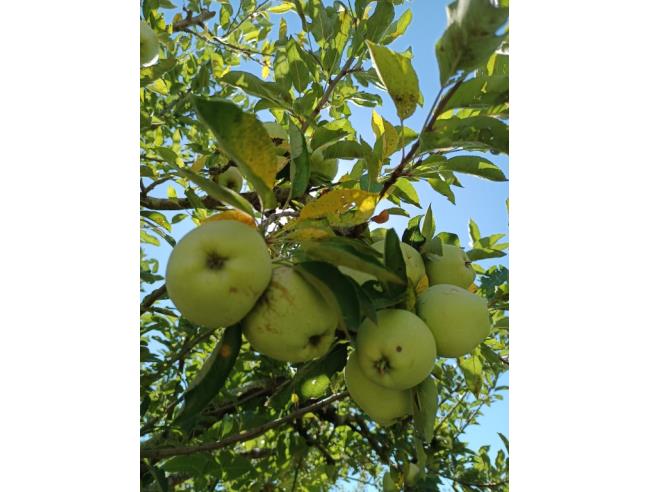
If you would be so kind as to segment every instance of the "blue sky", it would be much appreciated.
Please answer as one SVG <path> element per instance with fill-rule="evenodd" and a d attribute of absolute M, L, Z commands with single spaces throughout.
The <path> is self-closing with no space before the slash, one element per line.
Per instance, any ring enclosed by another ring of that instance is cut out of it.
<path fill-rule="evenodd" d="M 405 204 L 401 205 L 413 215 L 424 213 L 429 203 L 435 216 L 437 230 L 457 233 L 463 246 L 469 246 L 468 222 L 471 218 L 477 222 L 483 235 L 498 233 L 508 233 L 508 220 L 505 202 L 508 196 L 508 183 L 493 182 L 466 175 L 459 175 L 464 188 L 455 188 L 456 206 L 434 191 L 425 183 L 414 184 L 419 196 L 422 209 Z M 440 86 L 434 48 L 446 25 L 445 9 L 446 1 L 412 0 L 396 8 L 397 19 L 407 8 L 412 10 L 413 16 L 411 24 L 404 35 L 391 44 L 390 48 L 396 51 L 403 51 L 411 47 L 414 53 L 413 62 L 425 100 L 425 105 L 404 123 L 411 128 L 419 131 Z M 503 446 L 496 432 L 508 435 L 508 393 L 504 393 L 504 399 L 484 409 L 479 426 L 470 426 L 463 437 L 474 449 L 485 444 L 491 445 L 491 457 Z M 351 122 L 360 135 L 368 142 L 373 143 L 375 139 L 370 124 L 372 108 L 352 106 Z M 370 88 L 365 90 L 379 93 L 383 100 L 383 106 L 375 109 L 384 117 L 396 125 L 399 121 L 393 104 L 387 94 Z M 145 250 L 160 260 L 160 272 L 164 270 L 170 250 L 169 246 L 164 243 L 158 248 L 145 246 Z M 279 17 L 286 18 L 289 33 L 299 31 L 300 25 L 296 14 L 289 12 L 285 14 L 272 14 L 273 20 L 278 27 Z M 193 227 L 192 221 L 184 221 L 174 226 L 173 236 L 178 240 Z M 503 155 L 489 155 L 488 158 L 500 167 L 508 177 L 508 157 Z M 401 233 L 409 219 L 392 215 L 389 225 Z M 493 264 L 503 264 L 508 266 L 508 257 L 496 260 L 479 261 L 480 265 L 487 267 Z M 260 75 L 258 64 L 242 63 L 239 68 Z M 351 168 L 352 162 L 340 164 L 340 175 Z M 166 188 L 162 186 L 152 195 L 164 197 Z M 394 206 L 390 201 L 379 204 L 378 210 Z M 500 379 L 499 385 L 508 385 L 508 373 Z M 169 20 L 173 14 L 167 11 Z M 235 11 L 237 2 L 233 1 Z"/>

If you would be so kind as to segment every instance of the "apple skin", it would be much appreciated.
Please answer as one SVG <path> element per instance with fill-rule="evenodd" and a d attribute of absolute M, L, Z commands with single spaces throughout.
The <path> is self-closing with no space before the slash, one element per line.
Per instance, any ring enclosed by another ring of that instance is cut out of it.
<path fill-rule="evenodd" d="M 155 33 L 148 23 L 140 20 L 140 65 L 146 67 L 150 66 L 158 62 L 159 55 L 159 42 Z"/>
<path fill-rule="evenodd" d="M 291 267 L 279 266 L 274 269 L 269 286 L 257 303 L 243 321 L 243 332 L 254 350 L 277 360 L 289 362 L 302 362 L 321 357 L 327 353 L 334 339 L 335 330 L 338 324 L 336 312 L 325 300 L 318 291 Z"/>
<path fill-rule="evenodd" d="M 314 184 L 324 184 L 329 183 L 336 177 L 338 170 L 338 159 L 325 159 L 323 153 L 323 148 L 321 147 L 312 152 L 310 156 L 310 162 L 311 182 Z"/>
<path fill-rule="evenodd" d="M 406 270 L 408 281 L 416 287 L 426 274 L 424 262 L 422 257 L 417 250 L 408 244 L 401 242 L 400 246 L 406 266 Z M 375 276 L 343 266 L 338 267 L 341 272 L 353 278 L 357 283 L 361 285 L 365 282 L 371 280 L 376 280 Z M 379 240 L 371 245 L 372 248 L 384 254 L 385 240 Z"/>
<path fill-rule="evenodd" d="M 350 395 L 357 405 L 375 422 L 383 426 L 389 426 L 393 424 L 400 418 L 412 414 L 412 402 L 410 392 L 406 391 L 389 389 L 376 384 L 366 377 L 359 364 L 356 350 L 349 355 L 344 371 L 345 382 Z"/>
<path fill-rule="evenodd" d="M 218 175 L 218 184 L 238 193 L 242 189 L 243 180 L 242 176 L 239 170 L 235 167 L 230 167 Z"/>
<path fill-rule="evenodd" d="M 417 313 L 433 334 L 437 344 L 438 355 L 444 357 L 460 357 L 469 353 L 487 337 L 490 331 L 490 320 L 486 300 L 481 297 L 455 285 L 443 284 L 438 284 L 428 288 L 418 296 L 416 308 Z"/>
<path fill-rule="evenodd" d="M 272 270 L 271 261 L 265 241 L 261 235 L 247 225 L 237 221 L 225 220 L 205 223 L 185 235 L 175 246 L 168 261 L 166 272 L 166 287 L 169 296 L 181 313 L 192 323 L 212 328 L 225 327 L 237 323 L 249 312 L 270 282 Z"/>
<path fill-rule="evenodd" d="M 423 381 L 433 369 L 436 356 L 436 345 L 434 337 L 424 322 L 412 312 L 400 309 L 386 309 L 377 312 L 377 325 L 368 318 L 363 321 L 358 329 L 356 341 L 359 365 L 368 379 L 386 388 L 398 390 L 409 389 Z"/>
<path fill-rule="evenodd" d="M 440 256 L 432 253 L 427 253 L 424 262 L 430 286 L 440 284 L 449 284 L 458 286 L 464 288 L 468 288 L 473 282 L 475 278 L 475 273 L 470 260 L 463 249 L 453 245 L 447 244 L 443 244 L 442 249 L 444 255 Z"/>

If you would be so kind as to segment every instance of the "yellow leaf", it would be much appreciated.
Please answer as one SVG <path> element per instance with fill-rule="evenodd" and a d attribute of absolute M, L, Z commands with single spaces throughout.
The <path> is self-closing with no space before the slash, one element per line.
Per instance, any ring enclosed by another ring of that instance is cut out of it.
<path fill-rule="evenodd" d="M 241 222 L 254 228 L 256 228 L 256 223 L 253 217 L 241 211 L 237 210 L 228 210 L 221 213 L 215 214 L 203 220 L 202 223 L 212 222 L 216 221 L 225 220 L 233 220 Z"/>
<path fill-rule="evenodd" d="M 194 172 L 198 172 L 203 168 L 208 157 L 209 156 L 203 155 L 196 159 L 196 161 L 192 164 L 191 169 Z"/>
<path fill-rule="evenodd" d="M 335 235 L 332 231 L 313 227 L 306 227 L 290 232 L 286 237 L 292 240 L 299 241 L 314 239 L 320 239 L 326 237 L 331 237 Z"/>
<path fill-rule="evenodd" d="M 474 283 L 470 285 L 467 290 L 471 292 L 472 293 L 476 293 L 478 289 L 478 288 Z"/>
<path fill-rule="evenodd" d="M 415 290 L 416 294 L 419 294 L 425 290 L 429 287 L 429 280 L 427 276 L 428 275 L 423 275 L 416 286 L 415 285 Z"/>
<path fill-rule="evenodd" d="M 372 215 L 378 200 L 378 194 L 355 189 L 337 189 L 324 194 L 314 201 L 307 204 L 302 210 L 299 219 L 304 220 L 322 218 L 326 218 L 331 225 L 338 226 L 349 226 L 359 224 L 368 220 Z"/>
<path fill-rule="evenodd" d="M 377 138 L 381 136 L 383 137 L 383 157 L 387 157 L 394 153 L 398 147 L 399 134 L 393 125 L 388 121 L 384 119 L 374 110 L 372 112 L 372 117 L 371 126 Z"/>
<path fill-rule="evenodd" d="M 376 70 L 381 81 L 386 88 L 396 107 L 399 118 L 404 120 L 413 114 L 419 101 L 420 93 L 418 78 L 413 68 L 410 58 L 403 54 L 395 52 L 386 47 L 373 43 L 370 41 L 366 41 L 370 54 L 373 66 Z"/>
<path fill-rule="evenodd" d="M 246 179 L 253 187 L 262 200 L 264 208 L 272 208 L 276 202 L 272 189 L 274 185 L 277 171 L 277 162 L 274 145 L 265 127 L 254 115 L 243 111 L 233 103 L 222 99 L 216 99 L 208 100 L 194 97 L 194 104 L 199 117 L 205 122 L 215 136 L 222 151 L 235 162 Z"/>
<path fill-rule="evenodd" d="M 270 69 L 268 65 L 266 64 L 264 64 L 262 68 L 261 74 L 263 79 L 267 79 L 270 73 Z"/>

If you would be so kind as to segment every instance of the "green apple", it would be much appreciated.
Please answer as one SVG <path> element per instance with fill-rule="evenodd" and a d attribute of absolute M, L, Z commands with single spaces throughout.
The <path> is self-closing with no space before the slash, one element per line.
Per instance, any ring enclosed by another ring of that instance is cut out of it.
<path fill-rule="evenodd" d="M 409 283 L 410 283 L 416 287 L 424 276 L 426 275 L 425 267 L 422 256 L 417 250 L 407 243 L 400 242 L 401 251 L 406 265 L 406 272 Z M 384 254 L 385 244 L 385 240 L 380 240 L 372 245 L 373 248 Z"/>
<path fill-rule="evenodd" d="M 335 330 L 338 324 L 336 311 L 328 304 L 319 292 L 296 271 L 292 267 L 280 266 L 273 270 L 271 283 L 256 305 L 243 321 L 243 332 L 254 350 L 278 360 L 292 362 L 302 362 L 323 356 L 327 353 L 334 339 Z"/>
<path fill-rule="evenodd" d="M 463 249 L 450 244 L 442 244 L 442 256 L 431 253 L 425 254 L 425 246 L 423 250 L 425 255 L 424 263 L 430 286 L 440 284 L 449 284 L 467 288 L 472 284 L 475 278 L 475 273 L 470 260 Z"/>
<path fill-rule="evenodd" d="M 218 175 L 218 184 L 227 188 L 231 189 L 233 191 L 238 192 L 242 189 L 243 180 L 242 176 L 239 170 L 235 167 L 231 166 L 223 172 Z"/>
<path fill-rule="evenodd" d="M 345 383 L 351 397 L 360 408 L 373 420 L 381 425 L 386 426 L 392 425 L 396 420 L 412 413 L 412 404 L 410 392 L 406 391 L 389 389 L 375 383 L 366 376 L 359 365 L 357 351 L 353 351 L 350 355 L 344 370 Z"/>
<path fill-rule="evenodd" d="M 406 243 L 401 242 L 400 246 L 406 266 L 406 270 L 408 281 L 416 287 L 426 274 L 424 262 L 421 256 L 416 249 Z M 374 276 L 363 272 L 346 267 L 340 266 L 339 268 L 341 272 L 353 278 L 357 283 L 361 285 L 365 282 L 371 280 L 377 280 Z M 384 254 L 385 240 L 380 240 L 371 245 L 372 248 Z"/>
<path fill-rule="evenodd" d="M 265 242 L 262 236 L 248 225 L 232 220 L 205 223 L 187 234 L 176 244 L 170 256 L 166 271 L 166 287 L 169 296 L 181 313 L 192 323 L 212 328 L 229 326 L 241 320 L 252 308 L 270 282 L 272 269 L 270 256 Z"/>
<path fill-rule="evenodd" d="M 433 334 L 437 344 L 438 355 L 445 357 L 459 357 L 469 353 L 483 340 L 487 337 L 490 331 L 490 322 L 487 304 L 485 299 L 458 286 L 446 284 L 437 284 L 429 288 L 418 296 L 416 309 L 418 314 L 425 322 Z"/>
<path fill-rule="evenodd" d="M 404 390 L 415 386 L 425 379 L 434 367 L 436 355 L 436 345 L 434 337 L 424 322 L 412 312 L 400 309 L 385 309 L 377 313 L 377 325 L 368 318 L 363 321 L 358 329 L 356 341 L 359 364 L 368 379 L 386 388 Z"/>
<path fill-rule="evenodd" d="M 311 182 L 314 184 L 326 184 L 331 182 L 337 174 L 338 170 L 338 159 L 333 158 L 331 159 L 324 159 L 323 147 L 320 147 L 310 154 L 310 162 Z"/>
<path fill-rule="evenodd" d="M 148 23 L 140 20 L 140 65 L 146 67 L 150 66 L 158 62 L 159 55 L 159 42 L 155 33 Z"/>

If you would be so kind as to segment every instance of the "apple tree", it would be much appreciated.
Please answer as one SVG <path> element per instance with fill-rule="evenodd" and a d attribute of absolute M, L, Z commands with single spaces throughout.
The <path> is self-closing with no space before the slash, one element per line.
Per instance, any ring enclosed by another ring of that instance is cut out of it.
<path fill-rule="evenodd" d="M 462 246 L 457 231 L 439 231 L 429 198 L 435 193 L 455 203 L 454 191 L 467 174 L 501 185 L 507 178 L 491 156 L 508 153 L 508 0 L 456 0 L 446 5 L 447 27 L 438 39 L 423 39 L 411 49 L 400 52 L 389 46 L 406 32 L 414 11 L 405 0 L 185 0 L 182 6 L 167 0 L 142 0 L 140 16 L 141 362 L 141 490 L 316 491 L 357 488 L 363 490 L 508 490 L 508 440 L 494 455 L 487 445 L 474 450 L 464 434 L 507 389 L 499 380 L 508 370 L 508 269 L 496 259 L 506 256 L 505 232 L 483 235 L 473 219 L 467 225 L 472 241 Z M 422 87 L 412 62 L 416 55 L 438 65 L 438 87 Z M 355 129 L 350 120 L 357 107 L 370 108 L 369 134 Z M 426 116 L 422 127 L 413 128 L 407 121 L 418 111 Z"/>

